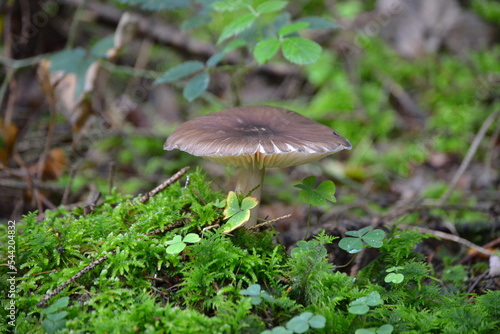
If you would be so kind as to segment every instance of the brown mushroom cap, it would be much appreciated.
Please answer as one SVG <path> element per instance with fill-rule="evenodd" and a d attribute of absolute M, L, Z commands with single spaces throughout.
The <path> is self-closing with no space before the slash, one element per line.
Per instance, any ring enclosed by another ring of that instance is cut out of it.
<path fill-rule="evenodd" d="M 165 150 L 179 149 L 196 156 L 200 156 L 222 165 L 250 168 L 288 167 L 313 162 L 343 149 L 351 149 L 350 142 L 328 127 L 292 111 L 280 108 L 267 106 L 250 106 L 232 108 L 198 117 L 179 126 L 168 138 L 164 146 Z"/>

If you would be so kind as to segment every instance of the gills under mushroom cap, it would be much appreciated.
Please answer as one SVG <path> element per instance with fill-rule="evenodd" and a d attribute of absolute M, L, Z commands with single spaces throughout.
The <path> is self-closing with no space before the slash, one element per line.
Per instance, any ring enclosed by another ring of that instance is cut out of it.
<path fill-rule="evenodd" d="M 250 106 L 231 108 L 218 112 L 198 117 L 179 126 L 169 137 L 164 146 L 165 150 L 179 149 L 196 156 L 200 156 L 222 165 L 259 169 L 275 167 L 288 167 L 313 162 L 343 149 L 351 149 L 350 142 L 328 127 L 292 111 L 276 107 L 262 106 Z"/>

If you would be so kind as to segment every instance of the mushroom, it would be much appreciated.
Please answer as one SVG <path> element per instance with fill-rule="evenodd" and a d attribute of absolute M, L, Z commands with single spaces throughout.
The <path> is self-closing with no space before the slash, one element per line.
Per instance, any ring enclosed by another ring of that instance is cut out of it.
<path fill-rule="evenodd" d="M 169 136 L 164 145 L 165 150 L 179 149 L 195 156 L 200 156 L 221 165 L 239 167 L 238 177 L 235 192 L 246 196 L 250 193 L 260 201 L 261 189 L 266 168 L 294 166 L 316 161 L 344 149 L 351 149 L 350 142 L 328 127 L 292 111 L 276 107 L 266 106 L 247 106 L 232 108 L 198 117 L 181 125 Z M 246 226 L 255 225 L 256 221 L 255 216 L 258 211 L 258 206 L 251 211 L 252 216 Z"/>

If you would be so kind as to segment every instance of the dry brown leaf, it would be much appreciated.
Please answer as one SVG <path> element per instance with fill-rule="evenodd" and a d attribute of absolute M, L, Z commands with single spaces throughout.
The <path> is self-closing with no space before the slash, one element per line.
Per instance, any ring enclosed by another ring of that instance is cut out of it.
<path fill-rule="evenodd" d="M 7 165 L 13 150 L 14 145 L 19 131 L 18 127 L 14 124 L 4 124 L 3 120 L 0 119 L 0 137 L 4 143 L 0 145 L 0 161 L 3 165 Z"/>

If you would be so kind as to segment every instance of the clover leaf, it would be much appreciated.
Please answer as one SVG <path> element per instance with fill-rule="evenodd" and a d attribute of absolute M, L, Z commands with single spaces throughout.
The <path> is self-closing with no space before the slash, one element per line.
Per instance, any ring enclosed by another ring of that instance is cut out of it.
<path fill-rule="evenodd" d="M 327 201 L 336 202 L 336 199 L 334 195 L 336 190 L 335 184 L 331 180 L 324 181 L 316 187 L 316 177 L 310 176 L 304 179 L 300 184 L 295 185 L 295 187 L 302 189 L 299 194 L 301 201 L 305 203 L 310 205 L 319 206 L 324 205 Z"/>
<path fill-rule="evenodd" d="M 372 292 L 367 296 L 361 297 L 355 300 L 349 304 L 349 307 L 348 311 L 353 314 L 366 314 L 369 310 L 371 305 L 372 306 L 377 306 L 383 303 L 380 294 L 377 292 Z"/>
<path fill-rule="evenodd" d="M 258 205 L 258 200 L 254 197 L 246 197 L 240 202 L 235 192 L 230 191 L 227 198 L 225 211 L 223 211 L 224 217 L 227 221 L 226 223 L 222 228 L 222 233 L 226 234 L 241 226 L 249 220 L 250 216 L 250 210 Z"/>
<path fill-rule="evenodd" d="M 186 247 L 186 243 L 196 243 L 200 241 L 201 239 L 197 234 L 193 233 L 189 233 L 183 238 L 179 235 L 175 235 L 173 239 L 171 240 L 166 241 L 165 244 L 169 246 L 166 249 L 167 254 L 178 254 L 183 251 Z"/>
<path fill-rule="evenodd" d="M 351 254 L 359 253 L 366 245 L 375 248 L 379 248 L 383 246 L 383 240 L 385 237 L 385 232 L 379 229 L 372 230 L 372 226 L 369 226 L 356 231 L 350 231 L 345 233 L 348 237 L 343 238 L 339 243 L 339 247 L 344 250 Z"/>
<path fill-rule="evenodd" d="M 387 283 L 392 283 L 397 284 L 402 283 L 404 279 L 404 275 L 397 272 L 402 269 L 404 268 L 400 266 L 396 267 L 392 267 L 387 269 L 386 272 L 390 273 L 384 278 L 384 281 Z"/>

